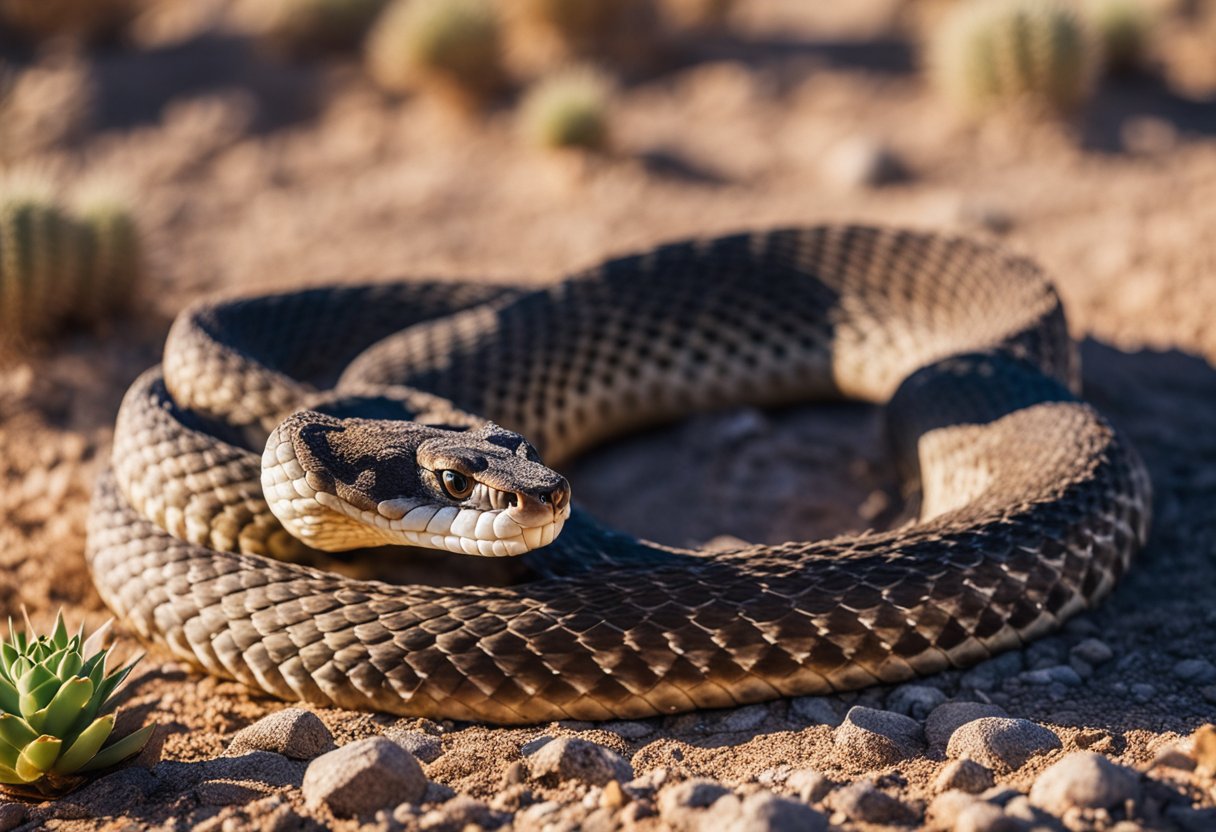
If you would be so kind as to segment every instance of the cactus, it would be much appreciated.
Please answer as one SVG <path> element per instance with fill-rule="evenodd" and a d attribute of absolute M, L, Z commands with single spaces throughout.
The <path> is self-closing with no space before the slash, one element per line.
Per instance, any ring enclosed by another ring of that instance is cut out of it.
<path fill-rule="evenodd" d="M 1120 74 L 1131 73 L 1143 67 L 1147 60 L 1151 40 L 1156 21 L 1153 11 L 1144 0 L 1088 0 L 1083 7 L 1085 18 L 1096 33 L 1101 43 L 1104 63 L 1109 72 Z"/>
<path fill-rule="evenodd" d="M 370 34 L 367 49 L 368 68 L 373 80 L 390 92 L 402 92 L 429 84 L 437 84 L 461 98 L 475 101 L 486 97 L 500 88 L 504 80 L 500 23 L 496 8 L 490 0 L 399 0 L 386 10 Z"/>
<path fill-rule="evenodd" d="M 45 334 L 56 324 L 70 303 L 70 295 L 79 266 L 80 253 L 78 227 L 64 211 L 52 190 L 43 183 L 32 180 L 9 182 L 0 192 L 0 338 L 9 341 Z"/>
<path fill-rule="evenodd" d="M 72 318 L 79 322 L 95 321 L 128 308 L 143 277 L 141 239 L 129 202 L 115 189 L 95 188 L 92 193 L 83 194 L 74 205 L 80 226 L 81 263 L 75 288 Z"/>
<path fill-rule="evenodd" d="M 82 781 L 80 775 L 110 767 L 140 752 L 150 737 L 154 726 L 150 725 L 109 743 L 115 724 L 113 695 L 137 661 L 107 673 L 107 650 L 98 648 L 107 626 L 86 640 L 82 629 L 70 637 L 60 612 L 51 636 L 35 636 L 27 618 L 25 632 L 16 632 L 9 619 L 9 642 L 0 642 L 0 785 L 18 793 L 52 795 L 70 788 Z"/>
<path fill-rule="evenodd" d="M 934 78 L 941 90 L 963 113 L 977 114 L 1019 101 L 1057 114 L 1080 107 L 1091 91 L 1098 50 L 1091 35 L 1072 10 L 1052 0 L 972 0 L 953 9 L 935 35 L 932 58 Z"/>
<path fill-rule="evenodd" d="M 609 115 L 611 86 L 605 75 L 590 68 L 578 67 L 553 74 L 541 80 L 528 93 L 521 107 L 521 127 L 526 138 L 534 144 L 548 148 L 579 148 L 589 150 L 604 150 L 610 139 Z"/>
<path fill-rule="evenodd" d="M 248 0 L 238 10 L 246 19 L 251 28 L 277 48 L 294 53 L 346 50 L 356 47 L 387 4 L 387 0 Z"/>

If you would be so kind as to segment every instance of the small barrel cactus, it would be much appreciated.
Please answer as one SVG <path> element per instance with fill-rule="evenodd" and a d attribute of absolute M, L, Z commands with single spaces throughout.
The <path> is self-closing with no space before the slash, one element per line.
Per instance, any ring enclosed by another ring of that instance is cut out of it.
<path fill-rule="evenodd" d="M 490 0 L 399 0 L 386 10 L 371 32 L 367 46 L 367 65 L 373 80 L 389 92 L 405 92 L 435 83 L 463 99 L 477 101 L 500 89 L 504 80 L 501 29 L 497 8 Z"/>
<path fill-rule="evenodd" d="M 1144 0 L 1088 0 L 1083 7 L 1085 18 L 1096 33 L 1101 43 L 1104 63 L 1108 70 L 1118 74 L 1130 73 L 1142 68 L 1147 61 L 1154 28 L 1156 24 L 1154 9 Z"/>
<path fill-rule="evenodd" d="M 574 148 L 599 151 L 607 147 L 610 137 L 609 113 L 611 101 L 611 84 L 603 73 L 590 68 L 576 67 L 547 76 L 536 84 L 528 93 L 521 106 L 521 128 L 526 138 L 533 144 L 547 148 Z"/>
<path fill-rule="evenodd" d="M 78 227 L 62 208 L 53 191 L 33 182 L 12 184 L 0 193 L 0 337 L 11 340 L 44 334 L 55 325 L 69 306 L 80 259 Z"/>
<path fill-rule="evenodd" d="M 109 743 L 115 724 L 113 696 L 136 662 L 107 673 L 107 650 L 98 649 L 106 627 L 86 640 L 82 629 L 70 637 L 61 613 L 50 636 L 35 636 L 27 618 L 26 632 L 16 632 L 9 620 L 10 640 L 0 643 L 0 785 L 18 793 L 53 795 L 78 784 L 83 774 L 110 767 L 140 752 L 151 736 L 154 726 L 147 726 Z"/>
<path fill-rule="evenodd" d="M 932 67 L 935 81 L 950 100 L 964 113 L 977 114 L 1021 101 L 1051 112 L 1067 112 L 1080 106 L 1090 94 L 1099 51 L 1091 34 L 1071 8 L 1053 0 L 975 0 L 959 4 L 944 20 L 933 42 Z"/>
<path fill-rule="evenodd" d="M 74 293 L 75 301 L 70 317 L 79 322 L 96 321 L 123 310 L 129 306 L 142 280 L 142 248 L 139 230 L 128 201 L 116 191 L 98 190 L 80 197 L 75 206 L 79 225 L 81 261 Z"/>

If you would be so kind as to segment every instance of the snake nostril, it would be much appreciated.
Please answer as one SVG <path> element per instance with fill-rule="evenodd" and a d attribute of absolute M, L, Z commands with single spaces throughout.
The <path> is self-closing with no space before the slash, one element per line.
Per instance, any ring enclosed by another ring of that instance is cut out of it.
<path fill-rule="evenodd" d="M 562 509 L 568 500 L 569 490 L 565 488 L 558 488 L 551 492 L 548 498 L 555 509 Z"/>

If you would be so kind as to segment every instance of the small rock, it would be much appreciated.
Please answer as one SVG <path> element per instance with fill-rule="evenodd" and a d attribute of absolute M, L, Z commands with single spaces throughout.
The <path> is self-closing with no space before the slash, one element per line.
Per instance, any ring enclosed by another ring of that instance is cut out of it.
<path fill-rule="evenodd" d="M 852 756 L 858 764 L 874 767 L 888 765 L 918 755 L 924 748 L 923 736 L 919 723 L 909 717 L 891 712 L 877 710 L 861 706 L 855 706 L 850 709 L 841 725 L 834 730 L 833 744 Z"/>
<path fill-rule="evenodd" d="M 841 718 L 831 703 L 826 697 L 812 696 L 803 696 L 792 699 L 790 704 L 791 710 L 797 717 L 809 723 L 827 725 L 833 728 L 841 724 Z"/>
<path fill-rule="evenodd" d="M 1037 831 L 1039 828 L 1058 829 L 1059 825 L 1054 817 L 1032 805 L 1028 796 L 1024 795 L 1018 795 L 1007 802 L 1004 807 L 1005 814 L 1009 817 L 1019 820 Z"/>
<path fill-rule="evenodd" d="M 1007 816 L 1000 807 L 984 802 L 976 802 L 962 810 L 958 815 L 953 828 L 953 832 L 1022 832 L 1026 829 L 1022 821 Z"/>
<path fill-rule="evenodd" d="M 624 805 L 629 799 L 618 781 L 612 780 L 604 786 L 599 799 L 599 807 L 612 810 L 617 809 Z"/>
<path fill-rule="evenodd" d="M 27 812 L 26 808 L 23 804 L 15 803 L 0 803 L 0 832 L 9 832 L 25 821 Z"/>
<path fill-rule="evenodd" d="M 1156 695 L 1156 690 L 1154 686 L 1146 683 L 1140 683 L 1138 684 L 1133 684 L 1130 689 L 1133 696 L 1139 703 L 1145 703 L 1151 701 Z"/>
<path fill-rule="evenodd" d="M 721 798 L 730 794 L 730 790 L 718 782 L 705 778 L 694 778 L 666 789 L 661 793 L 658 805 L 661 820 L 676 828 L 692 828 L 690 811 L 708 808 Z"/>
<path fill-rule="evenodd" d="M 972 702 L 948 702 L 936 708 L 927 718 L 924 731 L 930 744 L 934 746 L 945 746 L 956 729 L 963 724 L 985 717 L 1002 717 L 1007 715 L 1004 709 L 997 705 Z"/>
<path fill-rule="evenodd" d="M 1172 671 L 1177 678 L 1185 682 L 1198 685 L 1205 685 L 1216 681 L 1216 666 L 1204 659 L 1186 659 L 1175 664 Z"/>
<path fill-rule="evenodd" d="M 1018 769 L 1033 757 L 1062 747 L 1060 740 L 1053 732 L 1028 720 L 997 717 L 985 717 L 964 724 L 953 732 L 947 746 L 947 755 L 953 759 L 966 756 L 999 772 L 1006 772 Z"/>
<path fill-rule="evenodd" d="M 455 797 L 457 793 L 450 787 L 444 784 L 433 781 L 428 781 L 426 789 L 420 802 L 428 804 L 443 803 Z"/>
<path fill-rule="evenodd" d="M 961 677 L 960 683 L 963 687 L 983 691 L 990 691 L 999 686 L 1005 679 L 1013 677 L 1023 669 L 1023 659 L 1021 651 L 1011 651 L 984 662 L 971 669 Z"/>
<path fill-rule="evenodd" d="M 963 757 L 947 764 L 942 770 L 935 781 L 934 788 L 938 793 L 953 789 L 972 794 L 979 794 L 994 786 L 994 777 L 991 770 L 969 758 Z"/>
<path fill-rule="evenodd" d="M 1057 761 L 1038 776 L 1029 794 L 1031 804 L 1055 815 L 1062 815 L 1070 808 L 1110 809 L 1138 798 L 1140 791 L 1139 779 L 1136 773 L 1092 752 L 1074 752 Z"/>
<path fill-rule="evenodd" d="M 1056 665 L 1024 672 L 1016 677 L 1024 683 L 1034 685 L 1046 685 L 1054 683 L 1058 683 L 1068 686 L 1078 686 L 1082 684 L 1083 680 L 1075 669 L 1068 665 Z"/>
<path fill-rule="evenodd" d="M 1191 736 L 1192 754 L 1198 768 L 1210 773 L 1216 773 L 1216 726 L 1210 723 L 1199 727 Z"/>
<path fill-rule="evenodd" d="M 1091 666 L 1096 666 L 1104 663 L 1112 659 L 1114 654 L 1111 648 L 1104 642 L 1095 638 L 1088 638 L 1075 645 L 1070 652 L 1071 656 L 1082 661 Z"/>
<path fill-rule="evenodd" d="M 939 689 L 923 685 L 905 684 L 895 689 L 887 699 L 886 704 L 887 709 L 910 717 L 919 721 L 925 719 L 933 710 L 946 701 L 946 695 Z"/>
<path fill-rule="evenodd" d="M 391 727 L 384 732 L 383 736 L 398 744 L 419 760 L 426 763 L 432 763 L 443 754 L 442 744 L 439 738 L 420 731 Z"/>
<path fill-rule="evenodd" d="M 1196 761 L 1188 754 L 1175 744 L 1170 744 L 1159 750 L 1150 764 L 1149 769 L 1160 767 L 1176 769 L 1183 771 L 1193 771 L 1196 767 Z"/>
<path fill-rule="evenodd" d="M 286 708 L 263 718 L 241 730 L 234 736 L 226 751 L 226 756 L 240 756 L 252 751 L 271 751 L 296 760 L 310 760 L 335 748 L 333 739 L 329 730 L 316 714 L 301 708 Z"/>
<path fill-rule="evenodd" d="M 648 722 L 632 720 L 622 720 L 602 724 L 600 727 L 604 730 L 614 733 L 626 740 L 633 741 L 641 739 L 654 733 L 656 729 L 654 725 Z"/>
<path fill-rule="evenodd" d="M 1004 807 L 1011 801 L 1020 797 L 1024 797 L 1020 792 L 1015 789 L 1008 786 L 997 785 L 990 788 L 979 795 L 981 799 L 992 804 Z"/>
<path fill-rule="evenodd" d="M 510 764 L 504 772 L 503 777 L 503 785 L 508 786 L 517 785 L 526 782 L 528 775 L 528 768 L 526 763 L 521 760 L 516 760 Z"/>
<path fill-rule="evenodd" d="M 713 716 L 711 730 L 718 732 L 738 732 L 749 731 L 759 726 L 769 717 L 769 706 L 757 704 L 731 709 Z"/>
<path fill-rule="evenodd" d="M 955 826 L 960 815 L 969 807 L 981 801 L 977 796 L 956 790 L 951 790 L 939 794 L 929 805 L 926 812 L 926 821 L 928 826 L 935 829 L 952 830 Z"/>
<path fill-rule="evenodd" d="M 824 173 L 841 186 L 849 188 L 862 188 L 875 187 L 898 181 L 906 177 L 907 172 L 903 164 L 890 148 L 880 142 L 865 138 L 852 138 L 841 143 L 829 153 Z"/>
<path fill-rule="evenodd" d="M 549 735 L 542 735 L 525 742 L 520 748 L 520 754 L 524 757 L 529 757 L 553 740 L 553 737 Z"/>
<path fill-rule="evenodd" d="M 529 770 L 533 778 L 551 777 L 560 781 L 573 780 L 592 785 L 603 785 L 612 780 L 628 781 L 633 779 L 632 766 L 617 753 L 594 743 L 577 737 L 562 737 L 546 744 L 529 758 Z"/>
<path fill-rule="evenodd" d="M 871 781 L 859 781 L 839 789 L 832 793 L 831 804 L 832 809 L 842 813 L 853 821 L 880 824 L 895 824 L 910 821 L 913 814 L 910 808 L 897 799 L 876 788 Z"/>
<path fill-rule="evenodd" d="M 987 203 L 971 201 L 965 201 L 957 206 L 957 221 L 964 226 L 977 228 L 997 234 L 1005 234 L 1013 228 L 1015 221 L 1013 216 L 1008 209 L 998 205 Z"/>
<path fill-rule="evenodd" d="M 428 812 L 419 819 L 419 827 L 423 830 L 452 830 L 456 832 L 467 829 L 483 829 L 498 826 L 501 822 L 493 811 L 484 803 L 466 795 L 462 795 L 453 799 L 441 807 Z"/>
<path fill-rule="evenodd" d="M 418 803 L 426 792 L 427 780 L 417 760 L 405 749 L 385 737 L 378 736 L 348 744 L 318 757 L 307 767 L 302 788 L 307 805 L 314 808 L 324 805 L 338 816 L 353 816 L 371 814 L 377 810 L 390 808 L 402 802 Z"/>
<path fill-rule="evenodd" d="M 830 793 L 835 786 L 833 782 L 819 772 L 807 769 L 793 771 L 786 780 L 785 785 L 803 801 L 809 803 L 819 803 Z"/>
<path fill-rule="evenodd" d="M 751 794 L 741 800 L 733 795 L 723 796 L 696 818 L 696 829 L 700 832 L 827 832 L 827 820 L 822 814 L 801 803 L 777 796 L 767 790 Z"/>

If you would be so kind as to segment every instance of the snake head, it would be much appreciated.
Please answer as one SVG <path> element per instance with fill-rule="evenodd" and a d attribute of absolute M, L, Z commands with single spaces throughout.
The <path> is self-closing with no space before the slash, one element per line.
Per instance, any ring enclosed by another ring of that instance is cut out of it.
<path fill-rule="evenodd" d="M 291 534 L 317 549 L 338 551 L 371 546 L 400 544 L 482 556 L 516 556 L 552 543 L 570 514 L 570 486 L 564 477 L 543 465 L 535 449 L 524 437 L 490 423 L 474 429 L 447 428 L 402 421 L 335 417 L 304 410 L 287 418 L 271 433 L 262 460 L 262 486 L 271 510 Z"/>

